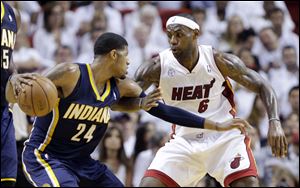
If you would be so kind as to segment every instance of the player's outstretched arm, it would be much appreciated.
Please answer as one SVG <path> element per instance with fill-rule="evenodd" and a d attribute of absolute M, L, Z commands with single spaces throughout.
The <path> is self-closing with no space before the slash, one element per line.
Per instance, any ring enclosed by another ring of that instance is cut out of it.
<path fill-rule="evenodd" d="M 224 77 L 229 77 L 245 87 L 251 90 L 259 95 L 263 102 L 265 107 L 266 107 L 269 120 L 268 142 L 272 149 L 273 155 L 277 157 L 282 157 L 286 156 L 288 147 L 287 141 L 282 128 L 278 113 L 278 108 L 276 96 L 274 91 L 268 82 L 261 77 L 258 73 L 252 70 L 247 68 L 241 60 L 236 56 L 231 54 L 223 53 L 215 50 L 214 55 L 215 61 L 217 65 Z"/>
<path fill-rule="evenodd" d="M 244 132 L 245 132 L 245 129 L 250 127 L 249 123 L 244 120 L 240 119 L 234 119 L 224 122 L 216 122 L 200 117 L 182 109 L 175 107 L 166 105 L 160 102 L 158 102 L 161 98 L 161 93 L 160 88 L 158 88 L 146 95 L 137 83 L 129 79 L 123 80 L 118 80 L 118 87 L 120 94 L 121 98 L 118 102 L 111 106 L 112 110 L 131 112 L 136 111 L 142 109 L 146 110 L 149 114 L 169 122 L 172 123 L 187 127 L 198 128 L 202 128 L 220 131 L 225 131 L 231 129 L 237 128 Z"/>
<path fill-rule="evenodd" d="M 187 127 L 205 129 L 207 129 L 219 131 L 225 131 L 236 128 L 241 130 L 242 133 L 246 133 L 247 129 L 252 128 L 248 122 L 242 119 L 237 118 L 228 120 L 229 121 L 223 122 L 216 122 L 199 116 L 182 109 L 164 104 L 160 102 L 158 102 L 158 106 L 157 107 L 153 107 L 149 110 L 147 112 L 152 115 L 168 122 L 176 124 Z"/>

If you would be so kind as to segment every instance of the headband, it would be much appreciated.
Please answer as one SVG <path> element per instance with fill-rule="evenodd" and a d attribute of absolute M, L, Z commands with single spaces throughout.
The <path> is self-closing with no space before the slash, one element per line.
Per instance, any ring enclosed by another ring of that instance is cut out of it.
<path fill-rule="evenodd" d="M 170 17 L 166 23 L 166 27 L 172 24 L 178 24 L 183 25 L 193 30 L 196 29 L 200 30 L 200 28 L 198 24 L 192 20 L 181 16 L 174 16 Z"/>

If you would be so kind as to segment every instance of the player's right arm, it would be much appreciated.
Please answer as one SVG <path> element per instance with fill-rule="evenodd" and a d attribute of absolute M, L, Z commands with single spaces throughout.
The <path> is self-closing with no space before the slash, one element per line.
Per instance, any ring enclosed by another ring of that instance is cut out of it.
<path fill-rule="evenodd" d="M 71 94 L 75 87 L 80 76 L 80 72 L 79 67 L 77 64 L 65 63 L 61 63 L 52 68 L 43 75 L 52 81 L 56 87 L 58 92 L 58 97 L 61 98 L 65 98 Z"/>
<path fill-rule="evenodd" d="M 6 85 L 6 89 L 5 94 L 6 100 L 10 103 L 17 103 L 17 99 L 20 92 L 25 92 L 25 88 L 24 90 L 25 85 L 32 85 L 31 81 L 36 79 L 36 76 L 39 75 L 35 73 L 31 73 L 17 74 L 17 70 L 14 65 L 10 58 L 9 57 L 10 60 L 9 61 L 11 65 L 9 68 L 12 73 L 12 75 L 10 76 Z M 20 13 L 16 8 L 12 7 L 11 7 L 13 10 L 15 15 L 17 27 L 17 31 L 20 28 L 21 24 L 21 18 Z"/>

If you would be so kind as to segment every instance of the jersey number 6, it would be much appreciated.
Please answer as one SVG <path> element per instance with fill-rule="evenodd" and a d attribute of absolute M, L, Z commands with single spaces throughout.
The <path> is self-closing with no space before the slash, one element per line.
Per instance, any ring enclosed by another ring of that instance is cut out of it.
<path fill-rule="evenodd" d="M 206 100 L 202 100 L 199 105 L 198 110 L 199 113 L 202 113 L 206 111 L 208 107 L 208 105 L 209 99 L 204 99 Z"/>

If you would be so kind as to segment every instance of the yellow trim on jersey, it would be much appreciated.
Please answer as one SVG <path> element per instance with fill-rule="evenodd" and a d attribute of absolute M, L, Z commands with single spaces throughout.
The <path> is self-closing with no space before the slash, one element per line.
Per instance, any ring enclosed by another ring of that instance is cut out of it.
<path fill-rule="evenodd" d="M 32 179 L 30 175 L 27 171 L 25 164 L 22 162 L 23 171 L 32 184 L 36 187 L 39 187 L 37 185 Z"/>
<path fill-rule="evenodd" d="M 111 89 L 111 86 L 110 81 L 109 79 L 106 83 L 106 87 L 105 91 L 101 97 L 97 89 L 93 75 L 91 68 L 89 64 L 86 64 L 89 76 L 89 79 L 92 86 L 94 92 L 96 96 L 96 99 L 101 101 L 103 102 L 109 94 Z"/>
<path fill-rule="evenodd" d="M 37 185 L 32 179 L 30 175 L 27 171 L 25 164 L 23 161 L 23 156 L 22 159 L 22 165 L 23 171 L 28 180 L 36 187 L 39 187 Z M 22 153 L 22 157 L 25 150 L 26 146 L 24 146 Z"/>
<path fill-rule="evenodd" d="M 93 75 L 91 68 L 89 64 L 86 64 L 88 72 L 90 82 L 92 86 L 94 92 L 96 96 L 97 101 L 98 100 L 101 100 L 100 96 L 98 91 L 94 80 Z"/>
<path fill-rule="evenodd" d="M 101 97 L 101 101 L 105 101 L 106 97 L 109 95 L 111 88 L 111 84 L 109 79 L 106 84 L 106 89 L 104 93 Z"/>
<path fill-rule="evenodd" d="M 60 187 L 60 185 L 55 174 L 52 169 L 50 165 L 43 159 L 42 158 L 38 150 L 36 149 L 35 148 L 34 153 L 37 158 L 37 161 L 45 168 L 46 172 L 48 175 L 51 181 L 53 186 L 56 187 Z"/>
<path fill-rule="evenodd" d="M 2 21 L 5 14 L 5 10 L 2 0 L 1 3 L 1 23 L 2 25 Z"/>
<path fill-rule="evenodd" d="M 234 95 L 234 91 L 230 82 L 228 79 L 225 79 L 226 82 L 229 88 Z"/>
<path fill-rule="evenodd" d="M 53 115 L 51 123 L 48 129 L 48 131 L 46 137 L 44 141 L 40 146 L 38 149 L 43 152 L 48 144 L 49 144 L 52 138 L 52 136 L 57 125 L 59 117 L 59 99 L 57 103 L 57 104 L 53 110 Z"/>
<path fill-rule="evenodd" d="M 11 181 L 16 182 L 16 179 L 14 178 L 1 178 L 1 182 L 6 181 Z"/>

